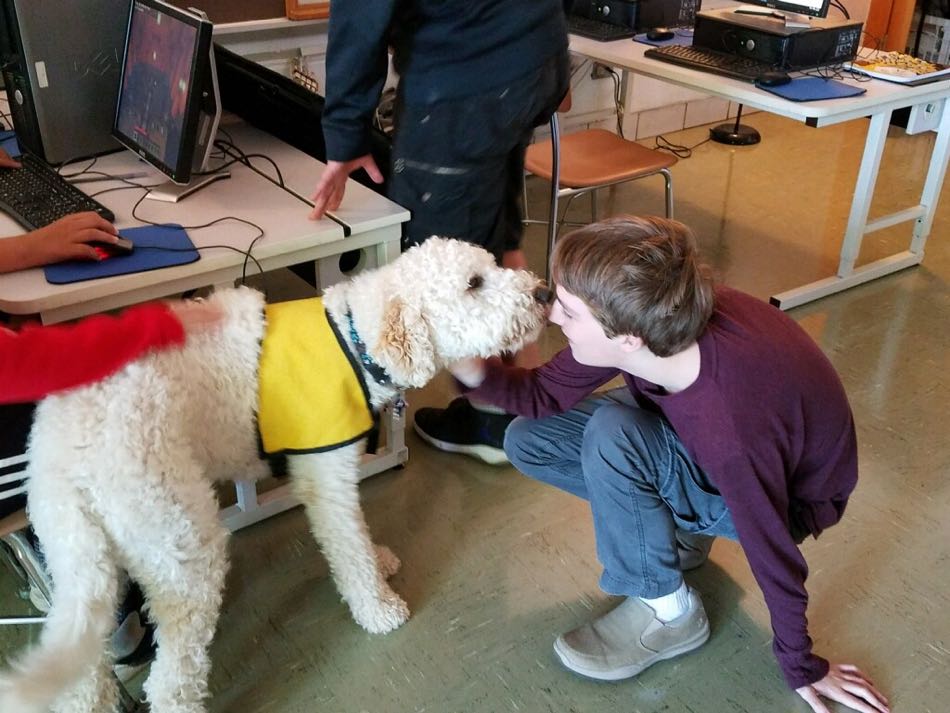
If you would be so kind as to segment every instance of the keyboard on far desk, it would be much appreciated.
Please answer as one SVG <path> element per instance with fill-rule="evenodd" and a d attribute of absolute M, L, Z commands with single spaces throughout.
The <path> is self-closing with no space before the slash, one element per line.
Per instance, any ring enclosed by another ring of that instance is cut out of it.
<path fill-rule="evenodd" d="M 571 15 L 567 17 L 568 32 L 600 41 L 610 41 L 632 37 L 636 34 L 635 30 L 623 25 L 617 25 L 589 18 Z"/>
<path fill-rule="evenodd" d="M 30 154 L 25 154 L 19 158 L 22 168 L 0 168 L 0 212 L 5 213 L 27 230 L 31 230 L 44 227 L 67 215 L 87 211 L 94 211 L 110 222 L 116 217 L 110 210 L 78 189 L 42 160 Z"/>
<path fill-rule="evenodd" d="M 716 51 L 700 47 L 690 46 L 667 45 L 648 49 L 644 52 L 644 56 L 699 70 L 748 81 L 753 81 L 759 76 L 769 71 L 775 71 L 773 66 L 759 61 L 729 53 Z"/>

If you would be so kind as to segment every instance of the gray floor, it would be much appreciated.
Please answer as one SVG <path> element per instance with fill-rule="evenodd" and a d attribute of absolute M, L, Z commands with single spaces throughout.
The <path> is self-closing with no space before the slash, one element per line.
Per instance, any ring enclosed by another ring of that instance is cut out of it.
<path fill-rule="evenodd" d="M 560 667 L 551 650 L 554 636 L 612 605 L 599 591 L 589 512 L 583 503 L 529 481 L 509 467 L 494 468 L 430 450 L 410 433 L 411 462 L 405 469 L 378 476 L 363 484 L 364 505 L 373 534 L 400 554 L 404 566 L 392 581 L 415 613 L 408 624 L 388 636 L 374 637 L 356 627 L 327 577 L 327 570 L 298 509 L 241 532 L 231 542 L 233 565 L 214 655 L 210 711 L 252 713 L 453 713 L 801 711 L 808 707 L 786 689 L 772 657 L 767 612 L 738 545 L 717 541 L 710 562 L 687 578 L 702 594 L 714 629 L 709 643 L 691 655 L 655 666 L 633 681 L 605 685 L 577 678 Z M 922 266 L 792 311 L 838 367 L 852 400 L 860 441 L 861 480 L 843 522 L 804 548 L 811 567 L 809 616 L 817 651 L 836 660 L 860 663 L 891 698 L 896 712 L 945 712 L 950 691 L 950 449 L 947 438 L 950 292 L 950 200 L 946 190 Z M 762 297 L 833 273 L 864 139 L 864 120 L 817 131 L 774 116 L 751 114 L 745 119 L 764 135 L 760 146 L 735 149 L 707 142 L 674 168 L 677 216 L 695 228 L 707 256 L 727 283 Z M 893 128 L 871 217 L 910 205 L 919 193 L 933 136 L 907 137 Z M 663 206 L 659 180 L 649 179 L 615 190 L 601 202 L 604 212 L 659 213 Z M 909 230 L 899 226 L 868 237 L 862 261 L 905 247 Z M 451 393 L 447 378 L 409 396 L 412 408 L 443 403 Z M 0 629 L 3 657 L 35 638 L 36 629 Z M 14 597 L 12 577 L 0 568 L 0 609 L 29 609 Z M 533 227 L 528 238 L 534 265 L 541 267 L 542 230 Z M 707 132 L 702 127 L 667 137 L 680 143 L 696 144 Z M 531 184 L 533 212 L 543 212 L 547 187 Z M 546 354 L 560 348 L 556 327 L 541 340 Z"/>

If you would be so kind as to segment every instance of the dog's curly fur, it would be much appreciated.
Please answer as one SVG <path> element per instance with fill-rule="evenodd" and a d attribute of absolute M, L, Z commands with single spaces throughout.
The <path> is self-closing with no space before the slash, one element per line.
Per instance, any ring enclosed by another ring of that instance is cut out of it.
<path fill-rule="evenodd" d="M 53 605 L 38 645 L 24 655 L 0 681 L 0 710 L 13 712 L 104 713 L 115 709 L 117 695 L 105 643 L 113 627 L 120 567 L 143 586 L 157 630 L 158 650 L 144 689 L 153 713 L 201 713 L 204 708 L 210 664 L 208 650 L 216 625 L 227 567 L 226 532 L 220 522 L 212 481 L 267 476 L 256 447 L 257 362 L 264 328 L 262 295 L 246 288 L 212 295 L 227 315 L 220 330 L 191 337 L 185 347 L 146 356 L 103 382 L 48 399 L 39 405 L 31 437 L 28 493 L 31 521 L 42 543 L 54 585 Z M 545 321 L 539 281 L 527 272 L 500 269 L 486 251 L 463 242 L 433 238 L 389 264 L 326 290 L 324 305 L 349 344 L 344 313 L 351 310 L 356 329 L 374 359 L 400 387 L 421 387 L 450 361 L 517 349 L 537 334 Z M 313 533 L 327 557 L 334 581 L 357 622 L 370 632 L 385 633 L 406 622 L 410 610 L 385 580 L 399 568 L 399 560 L 385 547 L 372 545 L 358 500 L 358 466 L 365 444 L 358 443 L 325 453 L 290 456 L 288 460 L 296 495 L 305 505 Z M 396 387 L 379 385 L 366 375 L 373 406 L 378 408 L 396 396 Z"/>

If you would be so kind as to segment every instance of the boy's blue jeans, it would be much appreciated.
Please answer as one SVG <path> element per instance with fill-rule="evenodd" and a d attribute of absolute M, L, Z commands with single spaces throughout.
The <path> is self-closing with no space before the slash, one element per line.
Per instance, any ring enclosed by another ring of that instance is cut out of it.
<path fill-rule="evenodd" d="M 514 466 L 531 477 L 590 501 L 598 557 L 604 569 L 599 586 L 609 594 L 654 598 L 674 592 L 682 582 L 674 531 L 738 539 L 731 516 L 720 494 L 691 458 L 667 421 L 661 415 L 639 408 L 628 389 L 622 388 L 586 400 L 567 413 L 540 419 L 518 418 L 509 425 L 505 439 L 505 451 Z"/>

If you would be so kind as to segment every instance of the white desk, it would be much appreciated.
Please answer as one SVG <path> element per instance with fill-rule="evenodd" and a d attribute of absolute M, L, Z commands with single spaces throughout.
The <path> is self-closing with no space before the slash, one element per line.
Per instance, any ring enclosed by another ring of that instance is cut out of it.
<path fill-rule="evenodd" d="M 570 50 L 599 62 L 800 121 L 814 127 L 821 127 L 863 117 L 870 117 L 864 152 L 858 173 L 849 217 L 842 244 L 837 275 L 771 296 L 771 302 L 783 309 L 788 309 L 920 263 L 923 259 L 924 247 L 931 229 L 950 154 L 950 110 L 944 110 L 940 121 L 928 171 L 919 203 L 904 210 L 869 221 L 868 216 L 892 112 L 896 109 L 931 103 L 943 103 L 950 95 L 950 80 L 914 87 L 876 80 L 859 83 L 867 92 L 851 98 L 813 102 L 793 102 L 756 88 L 752 84 L 644 57 L 646 45 L 628 40 L 604 43 L 571 35 Z M 865 234 L 910 221 L 914 223 L 909 249 L 858 267 L 855 263 Z M 857 83 L 846 78 L 845 83 Z"/>
<path fill-rule="evenodd" d="M 146 199 L 136 210 L 137 215 L 153 222 L 175 222 L 194 227 L 225 216 L 237 216 L 261 227 L 265 235 L 254 244 L 252 253 L 265 271 L 305 262 L 331 258 L 353 250 L 369 251 L 374 256 L 367 266 L 384 265 L 400 254 L 401 223 L 408 219 L 408 211 L 352 181 L 348 186 L 346 198 L 335 220 L 328 218 L 314 222 L 307 218 L 311 205 L 291 191 L 264 177 L 275 173 L 267 162 L 254 163 L 256 170 L 238 163 L 231 165 L 231 179 L 217 181 L 174 205 Z M 0 276 L 0 311 L 21 315 L 39 314 L 44 323 L 53 323 L 201 288 L 233 286 L 244 270 L 244 256 L 228 249 L 207 249 L 195 263 L 152 271 L 64 285 L 49 285 L 40 268 Z M 325 165 L 250 126 L 239 124 L 226 127 L 243 151 L 266 153 L 277 163 L 285 177 L 293 176 L 296 183 L 315 185 Z M 285 484 L 258 496 L 253 482 L 237 482 L 237 504 L 222 511 L 222 517 L 230 529 L 237 529 L 297 505 Z M 361 478 L 406 462 L 403 414 L 383 413 L 384 448 L 363 460 Z M 212 227 L 188 231 L 196 247 L 225 244 L 246 250 L 258 231 L 237 221 L 225 221 Z M 162 182 L 163 177 L 126 150 L 99 158 L 93 170 L 114 174 L 144 171 L 149 175 L 134 180 L 144 185 Z M 97 199 L 115 212 L 117 227 L 124 228 L 142 224 L 131 216 L 132 207 L 142 195 L 142 189 L 133 189 L 105 193 Z M 89 194 L 122 184 L 113 180 L 79 184 Z M 0 213 L 0 236 L 21 233 L 22 229 Z M 247 274 L 255 274 L 258 265 L 248 260 Z M 86 164 L 82 161 L 69 168 L 77 171 Z"/>

